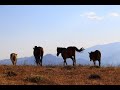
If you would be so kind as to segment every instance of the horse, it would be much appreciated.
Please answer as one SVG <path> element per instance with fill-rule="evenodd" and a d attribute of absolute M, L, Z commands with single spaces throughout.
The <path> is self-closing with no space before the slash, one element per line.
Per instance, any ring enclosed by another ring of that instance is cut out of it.
<path fill-rule="evenodd" d="M 98 60 L 99 62 L 99 68 L 101 65 L 101 52 L 98 50 L 93 51 L 95 52 L 88 52 L 89 54 L 90 61 L 94 60 L 93 61 L 95 67 L 96 63 L 97 62 L 94 62 Z"/>
<path fill-rule="evenodd" d="M 17 61 L 17 54 L 15 53 L 11 53 L 10 56 L 11 61 L 13 65 L 16 65 Z"/>
<path fill-rule="evenodd" d="M 61 54 L 63 50 L 66 50 L 66 48 L 61 47 L 57 47 L 57 56 L 59 56 L 60 52 Z"/>
<path fill-rule="evenodd" d="M 76 64 L 75 51 L 82 52 L 80 51 L 86 50 L 82 47 L 81 49 L 76 48 L 78 47 L 72 46 L 70 46 L 66 48 L 61 47 L 57 47 L 57 55 L 58 57 L 61 52 L 61 55 L 64 60 L 64 67 L 66 63 L 67 66 L 66 58 L 67 59 L 68 58 L 71 58 L 73 62 L 73 66 L 77 65 Z"/>
<path fill-rule="evenodd" d="M 43 48 L 39 46 L 39 47 L 36 46 L 32 49 L 34 49 L 33 54 L 35 58 L 37 66 L 39 65 L 42 66 L 42 61 L 44 52 Z"/>

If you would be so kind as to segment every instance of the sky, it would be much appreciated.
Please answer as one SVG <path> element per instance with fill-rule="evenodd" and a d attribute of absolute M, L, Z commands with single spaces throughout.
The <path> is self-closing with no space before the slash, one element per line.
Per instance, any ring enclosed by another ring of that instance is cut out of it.
<path fill-rule="evenodd" d="M 58 47 L 62 47 L 75 46 L 78 48 L 84 47 L 85 49 L 95 45 L 100 45 L 115 42 L 120 42 L 120 5 L 0 5 L 0 60 L 3 59 L 9 59 L 10 57 L 10 53 L 16 53 L 18 54 L 18 58 L 24 57 L 28 57 L 33 55 L 33 47 L 36 46 L 40 46 L 44 48 L 44 55 L 49 54 L 56 54 L 56 48 Z"/>

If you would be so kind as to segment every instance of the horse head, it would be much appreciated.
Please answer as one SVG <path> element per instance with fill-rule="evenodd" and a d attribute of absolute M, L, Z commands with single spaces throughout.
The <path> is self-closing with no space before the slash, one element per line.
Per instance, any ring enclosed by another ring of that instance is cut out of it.
<path fill-rule="evenodd" d="M 92 51 L 87 53 L 89 53 L 89 56 L 91 62 L 93 56 L 93 52 Z"/>
<path fill-rule="evenodd" d="M 60 56 L 58 55 L 64 51 L 62 50 L 66 50 L 66 48 L 61 47 L 57 47 L 57 56 Z"/>

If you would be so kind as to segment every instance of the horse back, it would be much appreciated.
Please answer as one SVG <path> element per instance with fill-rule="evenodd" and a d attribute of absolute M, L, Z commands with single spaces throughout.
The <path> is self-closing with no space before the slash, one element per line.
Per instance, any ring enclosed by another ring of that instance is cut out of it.
<path fill-rule="evenodd" d="M 34 56 L 39 56 L 43 55 L 44 51 L 42 47 L 37 47 L 36 49 L 35 47 L 33 54 L 34 52 Z"/>
<path fill-rule="evenodd" d="M 67 48 L 67 53 L 71 55 L 74 55 L 75 53 L 75 47 L 73 46 L 74 47 L 70 46 Z"/>

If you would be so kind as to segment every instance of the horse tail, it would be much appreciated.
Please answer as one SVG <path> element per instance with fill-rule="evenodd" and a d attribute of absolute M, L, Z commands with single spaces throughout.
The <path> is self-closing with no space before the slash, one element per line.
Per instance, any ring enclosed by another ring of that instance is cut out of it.
<path fill-rule="evenodd" d="M 75 50 L 79 52 L 82 51 L 80 50 L 76 47 L 75 46 Z"/>

